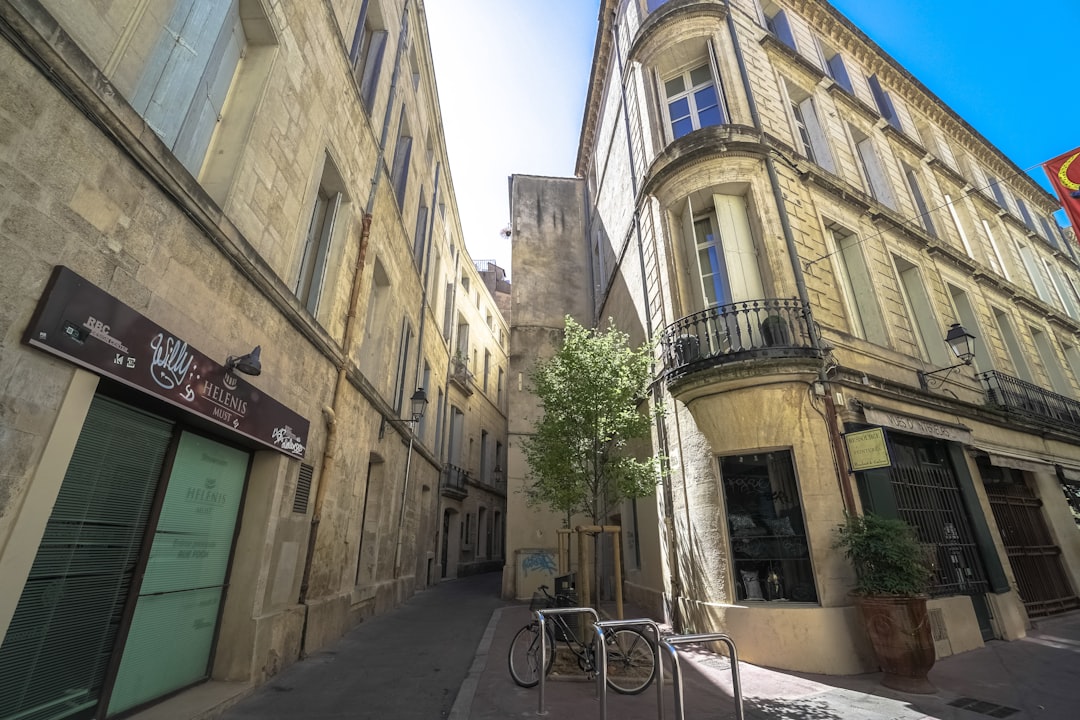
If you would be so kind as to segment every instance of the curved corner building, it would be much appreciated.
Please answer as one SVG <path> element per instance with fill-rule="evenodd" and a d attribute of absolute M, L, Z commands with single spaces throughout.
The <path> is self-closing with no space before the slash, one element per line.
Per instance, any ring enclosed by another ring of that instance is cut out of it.
<path fill-rule="evenodd" d="M 515 490 L 528 474 L 516 446 L 536 415 L 535 401 L 520 384 L 532 358 L 550 353 L 567 313 L 590 325 L 611 318 L 637 342 L 656 337 L 656 383 L 649 401 L 667 411 L 654 428 L 651 451 L 666 455 L 670 469 L 652 497 L 625 504 L 620 516 L 627 597 L 683 630 L 729 632 L 749 662 L 803 671 L 844 674 L 874 669 L 869 645 L 850 598 L 854 572 L 832 543 L 846 512 L 877 512 L 915 524 L 935 563 L 930 613 L 939 658 L 1024 634 L 1031 618 L 1079 607 L 1080 539 L 1073 510 L 1080 476 L 1080 273 L 1074 236 L 1051 219 L 1058 203 L 832 6 L 816 0 L 606 0 L 602 5 L 574 179 L 515 176 L 512 181 L 514 309 L 511 349 L 510 478 L 506 586 L 526 598 L 536 584 L 523 557 L 554 544 L 556 520 L 526 508 Z"/>

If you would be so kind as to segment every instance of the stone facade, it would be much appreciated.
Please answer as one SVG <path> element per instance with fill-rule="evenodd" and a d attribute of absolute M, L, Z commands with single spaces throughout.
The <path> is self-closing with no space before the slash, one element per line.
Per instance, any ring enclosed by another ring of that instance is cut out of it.
<path fill-rule="evenodd" d="M 93 533 L 109 505 L 104 488 L 120 473 L 101 470 L 81 520 L 55 506 L 82 481 L 92 429 L 120 441 L 114 428 L 89 426 L 103 402 L 125 417 L 147 417 L 170 428 L 164 459 L 122 494 L 142 493 L 148 504 L 124 550 L 139 573 L 153 574 L 160 558 L 150 547 L 165 534 L 180 476 L 178 438 L 199 437 L 246 462 L 226 518 L 236 529 L 225 550 L 202 538 L 199 524 L 181 547 L 217 548 L 217 570 L 205 571 L 207 551 L 178 553 L 185 582 L 206 571 L 221 590 L 208 616 L 193 621 L 209 641 L 194 677 L 165 676 L 156 694 L 126 696 L 126 664 L 87 680 L 65 678 L 72 697 L 56 698 L 31 672 L 20 700 L 0 694 L 0 716 L 56 701 L 113 712 L 207 677 L 256 685 L 370 616 L 455 573 L 501 565 L 505 491 L 508 328 L 465 249 L 442 131 L 422 4 L 398 0 L 349 0 L 345 2 L 162 0 L 93 4 L 32 0 L 0 3 L 0 85 L 6 98 L 0 113 L 0 295 L 0 448 L 6 461 L 0 473 L 0 665 L 20 668 L 24 653 L 83 652 L 83 640 L 65 639 L 62 613 L 50 624 L 60 635 L 39 638 L 34 607 L 97 606 L 74 591 L 78 581 L 48 558 L 66 548 L 89 567 L 109 553 L 95 554 L 93 537 L 62 543 L 63 532 Z M 81 353 L 29 345 L 39 303 L 58 299 L 50 280 L 58 266 L 69 268 L 116 313 L 139 316 L 169 338 L 149 347 L 124 344 L 124 331 L 72 316 L 65 332 L 88 349 L 105 339 L 125 346 L 124 367 L 188 372 L 189 393 L 171 397 Z M 140 586 L 126 580 L 112 601 L 121 629 L 92 651 L 108 661 L 139 645 Z M 288 450 L 244 429 L 266 407 L 300 419 Z M 224 367 L 254 346 L 261 346 L 261 375 L 251 378 Z M 187 498 L 226 503 L 221 479 L 211 475 Z M 243 416 L 195 410 L 191 399 L 201 392 Z M 473 384 L 464 391 L 455 380 L 455 352 L 466 354 Z M 211 376 L 236 384 L 248 395 L 209 394 Z M 429 400 L 423 418 L 412 422 L 410 398 L 421 387 Z M 479 539 L 467 554 L 458 543 L 466 515 Z M 447 493 L 451 464 L 469 473 L 465 488 Z"/>
<path fill-rule="evenodd" d="M 669 471 L 654 496 L 624 507 L 626 595 L 685 630 L 730 632 L 748 661 L 809 672 L 852 673 L 874 669 L 868 643 L 851 604 L 852 570 L 832 546 L 845 512 L 871 511 L 902 517 L 916 525 L 936 565 L 930 605 L 939 657 L 1024 634 L 1030 617 L 1076 608 L 1080 577 L 1080 536 L 1067 503 L 1080 476 L 1080 269 L 1072 238 L 1051 219 L 1057 202 L 825 1 L 673 0 L 661 3 L 607 1 L 602 9 L 574 179 L 513 178 L 511 197 L 515 256 L 511 369 L 522 373 L 557 335 L 563 313 L 597 324 L 610 317 L 636 341 L 657 338 L 656 385 L 648 404 L 664 408 L 651 449 L 668 457 Z M 556 521 L 511 503 L 507 556 L 547 546 Z M 510 498 L 527 475 L 513 438 L 528 431 L 536 400 L 523 391 L 511 396 Z M 962 365 L 943 339 L 954 324 L 975 336 L 973 359 Z M 571 238 L 543 218 L 576 217 Z M 520 307 L 544 308 L 535 321 L 517 316 Z M 521 598 L 532 591 L 520 578 L 507 581 Z M 541 254 L 560 263 L 525 264 Z"/>

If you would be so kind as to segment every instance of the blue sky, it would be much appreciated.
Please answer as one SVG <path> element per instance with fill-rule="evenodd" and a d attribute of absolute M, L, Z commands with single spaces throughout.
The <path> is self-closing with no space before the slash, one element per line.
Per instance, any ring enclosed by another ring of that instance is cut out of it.
<path fill-rule="evenodd" d="M 453 180 L 467 245 L 474 260 L 493 259 L 510 269 L 510 241 L 498 235 L 509 219 L 507 178 L 514 173 L 559 176 L 573 175 L 600 0 L 425 0 Z M 1080 2 L 1074 0 L 966 3 L 955 0 L 834 0 L 833 5 L 1023 170 L 1080 146 L 1080 57 L 1075 39 L 1080 23 Z M 1028 174 L 1049 191 L 1043 171 L 1037 167 Z"/>

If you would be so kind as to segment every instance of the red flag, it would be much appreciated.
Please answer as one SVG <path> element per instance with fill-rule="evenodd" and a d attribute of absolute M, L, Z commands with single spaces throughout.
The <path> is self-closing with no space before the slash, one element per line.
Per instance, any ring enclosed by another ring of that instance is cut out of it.
<path fill-rule="evenodd" d="M 1047 162 L 1043 166 L 1051 184 L 1057 192 L 1070 223 L 1080 237 L 1080 148 L 1059 156 Z"/>

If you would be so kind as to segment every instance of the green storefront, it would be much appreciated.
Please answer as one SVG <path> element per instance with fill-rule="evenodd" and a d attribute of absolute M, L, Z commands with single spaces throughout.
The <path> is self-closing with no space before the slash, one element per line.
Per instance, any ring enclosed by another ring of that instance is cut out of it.
<path fill-rule="evenodd" d="M 297 458 L 303 455 L 308 423 L 193 349 L 65 268 L 58 269 L 27 332 L 28 343 L 100 373 L 102 379 L 88 412 L 14 614 L 0 648 L 0 720 L 51 720 L 112 717 L 208 679 L 228 580 L 253 449 L 261 444 Z"/>

